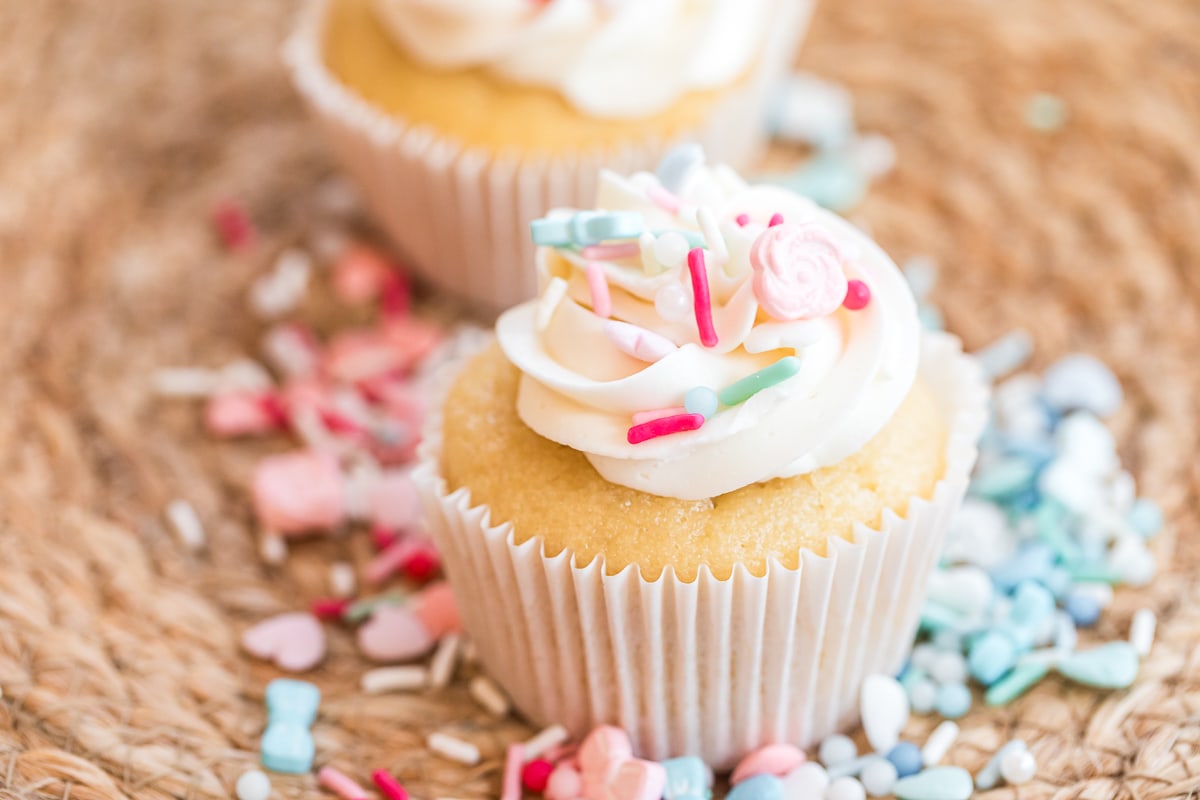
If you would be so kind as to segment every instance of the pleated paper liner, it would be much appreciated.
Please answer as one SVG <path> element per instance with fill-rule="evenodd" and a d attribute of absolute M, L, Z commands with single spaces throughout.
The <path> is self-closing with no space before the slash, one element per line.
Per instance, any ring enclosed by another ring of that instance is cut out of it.
<path fill-rule="evenodd" d="M 980 371 L 952 336 L 931 332 L 923 342 L 921 375 L 944 404 L 949 428 L 945 475 L 929 499 L 912 498 L 905 518 L 888 511 L 878 529 L 856 525 L 853 542 L 830 536 L 827 557 L 804 551 L 797 570 L 771 562 L 764 577 L 755 577 L 739 564 L 729 579 L 719 580 L 703 566 L 696 580 L 684 583 L 669 569 L 655 581 L 645 581 L 633 566 L 606 576 L 602 557 L 580 568 L 567 551 L 547 558 L 537 537 L 516 546 L 510 524 L 492 525 L 487 506 L 473 505 L 467 488 L 449 493 L 440 472 L 441 421 L 432 421 L 415 475 L 424 502 L 430 531 L 438 543 L 466 625 L 490 674 L 506 689 L 521 712 L 537 724 L 561 723 L 578 736 L 599 723 L 615 723 L 630 732 L 637 753 L 654 760 L 691 753 L 717 768 L 729 767 L 743 754 L 769 742 L 790 742 L 805 748 L 856 719 L 860 684 L 870 672 L 896 673 L 907 656 L 916 628 L 929 574 L 938 559 L 949 521 L 961 502 L 976 455 L 976 443 L 986 421 L 987 389 Z"/>
<path fill-rule="evenodd" d="M 600 167 L 624 174 L 653 167 L 664 153 L 681 141 L 702 143 L 712 161 L 747 167 L 764 146 L 766 109 L 772 85 L 784 72 L 807 24 L 812 4 L 806 0 L 781 0 L 758 66 L 750 78 L 727 90 L 703 125 L 666 141 L 651 135 L 607 151 L 582 152 L 572 157 L 538 159 L 465 148 L 425 126 L 412 126 L 371 106 L 336 78 L 324 65 L 321 48 L 323 22 L 329 0 L 312 0 L 283 50 L 296 86 L 317 119 L 338 161 L 357 183 L 373 216 L 422 278 L 485 311 L 494 313 L 535 296 L 536 286 L 529 223 L 554 207 L 592 207 Z"/>

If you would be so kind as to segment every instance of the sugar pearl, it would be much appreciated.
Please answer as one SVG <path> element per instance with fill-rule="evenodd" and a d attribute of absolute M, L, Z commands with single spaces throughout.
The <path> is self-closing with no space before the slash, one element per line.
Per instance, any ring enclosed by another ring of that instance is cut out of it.
<path fill-rule="evenodd" d="M 824 796 L 825 800 L 865 800 L 866 792 L 863 784 L 858 780 L 852 777 L 842 777 L 832 782 L 826 790 Z"/>
<path fill-rule="evenodd" d="M 898 777 L 898 772 L 895 766 L 885 758 L 877 758 L 865 766 L 861 772 L 859 778 L 868 795 L 875 797 L 890 795 L 893 787 Z"/>
<path fill-rule="evenodd" d="M 1004 780 L 1011 785 L 1019 785 L 1029 782 L 1035 775 L 1037 766 L 1035 758 L 1026 749 L 1020 749 L 1006 754 L 1002 759 L 1000 765 L 1000 773 Z"/>
<path fill-rule="evenodd" d="M 835 734 L 824 738 L 819 748 L 819 759 L 827 767 L 850 761 L 858 755 L 857 746 L 849 737 L 841 734 Z"/>
<path fill-rule="evenodd" d="M 271 791 L 271 784 L 267 775 L 260 770 L 249 770 L 240 775 L 236 783 L 236 795 L 239 800 L 267 800 Z"/>
<path fill-rule="evenodd" d="M 686 290 L 679 284 L 671 283 L 660 288 L 655 295 L 655 308 L 657 312 L 665 321 L 682 322 L 690 318 L 692 312 L 690 299 Z"/>
<path fill-rule="evenodd" d="M 681 265 L 690 248 L 687 239 L 682 235 L 674 231 L 669 231 L 657 237 L 653 249 L 655 259 L 663 266 L 669 269 L 675 268 Z"/>

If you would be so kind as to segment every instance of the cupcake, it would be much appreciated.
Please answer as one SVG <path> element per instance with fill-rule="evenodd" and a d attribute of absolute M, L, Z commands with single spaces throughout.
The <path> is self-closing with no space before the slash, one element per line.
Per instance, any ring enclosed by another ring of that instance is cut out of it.
<path fill-rule="evenodd" d="M 900 670 L 915 632 L 928 576 L 965 490 L 986 414 L 987 390 L 980 371 L 950 335 L 921 331 L 914 299 L 894 262 L 857 228 L 799 196 L 774 187 L 748 186 L 731 169 L 692 164 L 670 192 L 654 174 L 600 175 L 596 211 L 555 210 L 533 224 L 539 296 L 500 316 L 495 343 L 461 368 L 422 447 L 416 481 L 466 624 L 487 668 L 531 720 L 582 732 L 606 722 L 627 729 L 639 754 L 655 760 L 687 754 L 723 768 L 765 743 L 786 742 L 805 747 L 855 720 L 860 687 L 866 675 Z"/>
<path fill-rule="evenodd" d="M 650 168 L 675 142 L 696 141 L 726 163 L 745 164 L 761 147 L 770 85 L 784 70 L 807 21 L 811 0 L 350 0 L 316 0 L 284 50 L 297 86 L 319 121 L 337 157 L 360 185 L 371 211 L 415 269 L 430 282 L 485 310 L 497 311 L 534 296 L 533 251 L 526 235 L 530 221 L 548 207 L 587 205 L 596 191 L 595 176 L 600 165 L 625 171 Z"/>

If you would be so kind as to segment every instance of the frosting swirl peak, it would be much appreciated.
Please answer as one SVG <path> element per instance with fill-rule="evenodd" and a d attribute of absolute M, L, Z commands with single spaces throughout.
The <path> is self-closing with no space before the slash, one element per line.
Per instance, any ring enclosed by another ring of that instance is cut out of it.
<path fill-rule="evenodd" d="M 641 173 L 625 178 L 604 172 L 596 204 L 601 214 L 589 212 L 586 239 L 572 239 L 574 210 L 553 211 L 536 229 L 540 298 L 507 311 L 496 326 L 505 356 L 522 371 L 517 413 L 534 432 L 582 452 L 605 479 L 652 494 L 688 499 L 710 498 L 754 483 L 808 472 L 852 455 L 885 426 L 908 393 L 915 378 L 920 344 L 915 302 L 899 270 L 871 240 L 847 222 L 798 196 L 770 186 L 749 187 L 729 169 L 694 163 L 667 189 L 654 174 Z M 604 239 L 606 213 L 621 220 L 620 238 Z M 636 239 L 629 228 L 630 212 L 640 213 L 644 224 Z M 843 307 L 849 281 L 857 281 L 855 301 Z"/>

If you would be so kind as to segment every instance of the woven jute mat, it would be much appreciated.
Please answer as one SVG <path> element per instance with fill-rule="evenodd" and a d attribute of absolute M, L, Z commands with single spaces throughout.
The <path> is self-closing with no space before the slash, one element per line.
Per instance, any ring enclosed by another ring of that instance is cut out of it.
<path fill-rule="evenodd" d="M 0 603 L 0 798 L 229 797 L 235 777 L 256 762 L 264 684 L 275 672 L 238 654 L 237 634 L 253 621 L 325 593 L 326 565 L 335 558 L 366 559 L 363 537 L 306 543 L 281 570 L 260 565 L 243 485 L 256 458 L 286 442 L 220 444 L 202 434 L 195 406 L 155 398 L 148 377 L 159 365 L 220 364 L 255 347 L 261 328 L 244 309 L 245 288 L 264 261 L 223 254 L 205 222 L 221 197 L 242 197 L 264 233 L 260 253 L 270 253 L 298 239 L 312 220 L 314 189 L 333 169 L 277 63 L 277 48 L 295 9 L 290 4 L 233 0 L 9 1 L 0 4 Z M 1018 326 L 1034 334 L 1037 366 L 1073 349 L 1094 352 L 1116 367 L 1129 397 L 1114 426 L 1143 493 L 1162 503 L 1170 522 L 1154 546 L 1164 570 L 1150 587 L 1119 592 L 1096 637 L 1125 637 L 1133 610 L 1147 606 L 1159 613 L 1159 638 L 1133 689 L 1104 695 L 1050 680 L 1008 709 L 972 712 L 949 759 L 973 770 L 1011 735 L 1028 739 L 1040 765 L 1034 784 L 992 792 L 997 797 L 1178 798 L 1200 793 L 1200 562 L 1198 429 L 1200 386 L 1200 6 L 1191 0 L 827 1 L 818 13 L 800 63 L 853 89 L 862 129 L 882 131 L 897 144 L 899 164 L 856 213 L 897 258 L 929 253 L 943 266 L 937 303 L 972 348 Z M 360 777 L 381 766 L 401 776 L 415 796 L 495 797 L 503 744 L 529 733 L 518 721 L 489 721 L 457 685 L 438 693 L 365 699 L 355 688 L 364 666 L 346 633 L 334 632 L 329 659 L 315 677 L 326 695 L 315 731 L 319 756 Z M 189 556 L 163 523 L 162 509 L 177 496 L 193 502 L 206 524 L 211 547 Z M 427 754 L 423 736 L 433 729 L 459 731 L 483 746 L 485 761 L 470 770 Z M 1039 91 L 1060 95 L 1070 112 L 1060 131 L 1039 133 L 1024 120 L 1029 98 Z M 284 796 L 318 796 L 311 778 L 277 779 Z M 917 719 L 908 732 L 921 737 L 933 722 Z"/>

